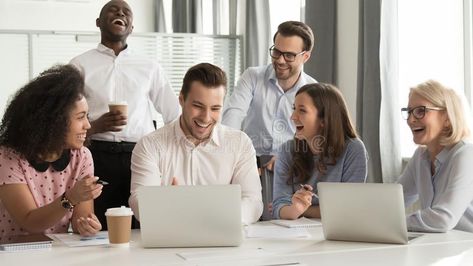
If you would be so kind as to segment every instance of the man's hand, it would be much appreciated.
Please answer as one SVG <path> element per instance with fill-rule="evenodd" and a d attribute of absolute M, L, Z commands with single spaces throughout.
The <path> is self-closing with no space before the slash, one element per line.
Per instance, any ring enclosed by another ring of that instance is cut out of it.
<path fill-rule="evenodd" d="M 269 170 L 269 171 L 273 171 L 274 165 L 276 158 L 276 156 L 272 156 L 272 157 L 267 163 L 263 165 L 263 168 L 265 168 Z"/>
<path fill-rule="evenodd" d="M 109 131 L 113 132 L 117 132 L 121 131 L 123 126 L 127 124 L 127 116 L 118 111 L 116 112 L 108 112 L 104 114 L 97 119 L 91 122 L 91 127 L 92 127 L 89 131 L 90 135 L 98 133 L 109 132 Z"/>

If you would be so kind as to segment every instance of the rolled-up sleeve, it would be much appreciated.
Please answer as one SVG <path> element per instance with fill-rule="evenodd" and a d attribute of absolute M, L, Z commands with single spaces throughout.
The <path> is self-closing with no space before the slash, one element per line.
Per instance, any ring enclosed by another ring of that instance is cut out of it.
<path fill-rule="evenodd" d="M 242 123 L 246 116 L 251 102 L 253 98 L 253 93 L 254 87 L 252 79 L 255 79 L 252 75 L 250 70 L 246 70 L 241 77 L 229 98 L 225 106 L 222 118 L 222 124 L 226 125 L 235 129 L 241 130 Z"/>

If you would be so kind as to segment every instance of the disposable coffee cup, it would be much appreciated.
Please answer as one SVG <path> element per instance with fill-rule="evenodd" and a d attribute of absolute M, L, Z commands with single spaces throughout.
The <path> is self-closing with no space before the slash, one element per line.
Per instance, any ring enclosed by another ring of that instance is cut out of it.
<path fill-rule="evenodd" d="M 105 214 L 107 222 L 109 240 L 110 246 L 115 247 L 128 247 L 129 245 L 131 233 L 131 225 L 132 217 L 133 213 L 131 209 L 124 206 L 117 208 L 108 208 Z"/>
<path fill-rule="evenodd" d="M 127 116 L 128 109 L 128 105 L 126 101 L 121 101 L 123 102 L 110 102 L 108 106 L 109 106 L 109 111 L 115 113 L 119 112 L 123 115 Z M 119 127 L 122 129 L 125 128 L 125 125 Z"/>
<path fill-rule="evenodd" d="M 110 102 L 109 105 L 109 111 L 114 112 L 120 111 L 123 115 L 127 115 L 127 113 L 128 105 L 126 101 L 121 101 L 123 102 Z"/>

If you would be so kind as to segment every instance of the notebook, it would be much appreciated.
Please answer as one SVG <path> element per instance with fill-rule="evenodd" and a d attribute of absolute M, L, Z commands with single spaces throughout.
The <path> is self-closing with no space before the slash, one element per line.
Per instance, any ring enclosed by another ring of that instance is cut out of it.
<path fill-rule="evenodd" d="M 317 184 L 324 235 L 327 240 L 333 240 L 354 241 L 387 243 L 404 244 L 408 243 L 408 234 L 407 230 L 402 187 L 400 184 L 358 183 L 337 183 L 321 182 Z M 412 237 L 420 236 L 420 234 L 413 234 Z"/>
<path fill-rule="evenodd" d="M 241 189 L 239 185 L 207 185 L 205 186 L 148 186 L 142 187 L 137 191 L 141 231 L 141 239 L 143 247 L 205 247 L 228 246 L 239 246 L 243 239 L 243 230 L 241 218 Z"/>
<path fill-rule="evenodd" d="M 46 249 L 51 248 L 53 240 L 49 237 L 43 234 L 32 234 L 28 235 L 21 235 L 5 237 L 4 239 L 0 240 L 0 251 L 17 251 L 21 250 L 42 249 Z"/>
<path fill-rule="evenodd" d="M 308 228 L 321 226 L 322 224 L 319 220 L 311 219 L 304 217 L 302 217 L 295 220 L 286 220 L 282 219 L 274 220 L 269 221 L 274 224 L 279 225 L 290 228 Z"/>

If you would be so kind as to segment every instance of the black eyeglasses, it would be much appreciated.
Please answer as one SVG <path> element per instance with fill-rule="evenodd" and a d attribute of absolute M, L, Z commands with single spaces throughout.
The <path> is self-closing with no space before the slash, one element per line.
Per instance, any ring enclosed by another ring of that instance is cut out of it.
<path fill-rule="evenodd" d="M 296 56 L 304 54 L 304 53 L 308 51 L 303 51 L 299 53 L 285 52 L 283 52 L 275 48 L 273 44 L 273 46 L 269 48 L 269 52 L 270 56 L 274 59 L 279 59 L 282 54 L 286 62 L 291 62 L 295 61 L 296 57 Z"/>
<path fill-rule="evenodd" d="M 401 112 L 402 116 L 405 120 L 408 120 L 411 114 L 417 119 L 422 119 L 425 115 L 427 111 L 432 110 L 438 111 L 445 110 L 445 108 L 436 107 L 418 106 L 410 109 L 408 108 L 401 108 Z"/>

